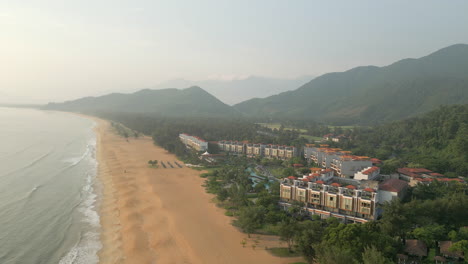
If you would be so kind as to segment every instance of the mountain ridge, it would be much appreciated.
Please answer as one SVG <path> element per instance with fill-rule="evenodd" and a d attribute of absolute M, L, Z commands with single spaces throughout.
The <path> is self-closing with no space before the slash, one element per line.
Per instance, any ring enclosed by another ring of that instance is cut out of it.
<path fill-rule="evenodd" d="M 193 86 L 185 89 L 180 89 L 170 88 L 158 90 L 144 89 L 130 94 L 120 93 L 113 93 L 101 96 L 93 97 L 86 97 L 61 103 L 50 103 L 43 107 L 43 109 L 85 112 L 89 113 L 94 112 L 115 112 L 138 113 L 151 113 L 168 116 L 214 116 L 212 117 L 225 116 L 230 117 L 239 115 L 236 110 L 222 102 L 198 86 Z"/>
<path fill-rule="evenodd" d="M 404 59 L 383 67 L 371 66 L 364 66 L 356 67 L 344 72 L 335 72 L 322 75 L 314 79 L 295 90 L 282 93 L 261 99 L 253 99 L 234 105 L 237 110 L 249 116 L 255 116 L 261 118 L 273 118 L 312 119 L 345 124 L 360 123 L 372 123 L 397 120 L 416 115 L 433 109 L 439 105 L 448 104 L 461 104 L 468 103 L 468 44 L 455 44 L 418 59 Z"/>

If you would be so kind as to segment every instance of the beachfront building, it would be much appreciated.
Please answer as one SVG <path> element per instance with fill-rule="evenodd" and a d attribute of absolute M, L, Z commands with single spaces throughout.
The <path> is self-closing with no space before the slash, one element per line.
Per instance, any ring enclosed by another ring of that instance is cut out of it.
<path fill-rule="evenodd" d="M 390 200 L 403 197 L 407 187 L 407 183 L 399 180 L 388 180 L 379 185 L 379 181 L 371 180 L 362 180 L 344 179 L 336 177 L 322 169 L 318 168 L 311 168 L 312 173 L 301 178 L 297 178 L 292 176 L 283 179 L 280 186 L 280 205 L 286 208 L 290 206 L 295 200 L 304 203 L 304 209 L 311 215 L 317 215 L 322 218 L 335 217 L 345 222 L 355 222 L 364 223 L 371 220 L 376 220 L 381 213 L 378 207 L 378 205 Z"/>
<path fill-rule="evenodd" d="M 297 148 L 292 146 L 274 145 L 270 144 L 265 146 L 264 151 L 264 156 L 268 158 L 287 159 L 297 156 Z"/>
<path fill-rule="evenodd" d="M 260 157 L 264 155 L 265 144 L 258 144 L 248 143 L 245 148 L 246 152 L 246 155 L 249 157 Z"/>
<path fill-rule="evenodd" d="M 343 185 L 334 181 L 325 181 L 308 177 L 297 179 L 292 177 L 288 177 L 281 182 L 280 189 L 281 200 L 280 205 L 285 207 L 289 207 L 293 201 L 299 201 L 304 203 L 304 207 L 310 215 L 317 215 L 322 218 L 335 217 L 340 219 L 344 222 L 357 222 L 364 223 L 370 220 L 375 220 L 378 215 L 378 211 L 375 206 L 379 203 L 376 188 L 364 187 L 364 185 Z M 374 185 L 377 186 L 376 182 Z"/>
<path fill-rule="evenodd" d="M 208 150 L 208 142 L 196 136 L 193 136 L 185 133 L 181 133 L 180 135 L 179 133 L 179 138 L 182 142 L 182 143 L 186 145 L 186 147 L 193 149 L 197 151 L 204 151 Z"/>

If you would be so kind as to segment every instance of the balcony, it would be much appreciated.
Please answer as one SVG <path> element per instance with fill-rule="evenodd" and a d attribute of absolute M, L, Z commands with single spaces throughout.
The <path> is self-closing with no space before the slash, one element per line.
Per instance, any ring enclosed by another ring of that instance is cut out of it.
<path fill-rule="evenodd" d="M 372 193 L 368 192 L 362 192 L 361 194 L 361 198 L 363 199 L 370 200 L 372 199 Z"/>
<path fill-rule="evenodd" d="M 346 189 L 344 190 L 343 190 L 342 194 L 346 196 L 352 197 L 353 195 L 354 197 L 354 190 Z"/>

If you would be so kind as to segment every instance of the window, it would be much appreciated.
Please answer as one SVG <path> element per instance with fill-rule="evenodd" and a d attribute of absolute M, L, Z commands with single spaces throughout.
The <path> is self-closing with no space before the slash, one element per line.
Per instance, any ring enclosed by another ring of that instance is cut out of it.
<path fill-rule="evenodd" d="M 343 201 L 343 205 L 342 209 L 348 210 L 352 210 L 353 204 L 353 200 L 351 199 L 344 199 Z"/>

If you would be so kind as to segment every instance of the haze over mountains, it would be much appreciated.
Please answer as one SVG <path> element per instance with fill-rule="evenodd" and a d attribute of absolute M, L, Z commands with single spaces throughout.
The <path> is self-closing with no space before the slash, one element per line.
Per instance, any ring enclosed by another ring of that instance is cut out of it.
<path fill-rule="evenodd" d="M 230 80 L 209 80 L 193 81 L 182 79 L 175 79 L 164 82 L 152 87 L 152 89 L 183 88 L 194 86 L 199 86 L 225 103 L 231 105 L 239 103 L 252 98 L 261 98 L 295 89 L 313 79 L 313 76 L 303 76 L 292 79 L 283 79 L 254 76 L 248 76 L 250 77 Z"/>
<path fill-rule="evenodd" d="M 56 110 L 60 110 L 89 113 L 102 112 L 142 113 L 153 113 L 168 116 L 194 116 L 225 117 L 238 116 L 239 114 L 235 109 L 225 104 L 210 94 L 199 87 L 192 87 L 180 90 L 174 88 L 170 89 L 154 90 L 146 89 L 130 94 L 115 93 L 97 97 L 86 97 L 81 99 L 59 103 L 49 103 L 44 109 Z"/>
<path fill-rule="evenodd" d="M 75 111 L 153 112 L 168 115 L 179 115 L 240 116 L 274 119 L 316 120 L 342 124 L 369 124 L 402 119 L 432 110 L 441 105 L 468 103 L 468 44 L 457 44 L 440 50 L 419 59 L 405 59 L 384 67 L 367 66 L 355 68 L 345 72 L 329 73 L 316 78 L 293 91 L 284 92 L 261 99 L 251 99 L 230 107 L 199 87 L 194 87 L 183 90 L 172 89 L 154 90 L 145 90 L 132 94 L 113 94 L 105 96 L 81 99 L 60 104 L 50 104 L 45 108 Z M 246 86 L 239 90 L 254 90 L 257 88 Z"/>
<path fill-rule="evenodd" d="M 418 59 L 405 59 L 384 67 L 367 66 L 354 68 L 346 72 L 330 73 L 318 77 L 296 90 L 279 94 L 262 99 L 252 99 L 233 106 L 238 110 L 248 116 L 303 119 L 328 120 L 346 124 L 361 123 L 371 123 L 402 119 L 432 110 L 439 105 L 468 103 L 468 45 L 459 44 L 444 48 L 429 55 Z"/>

